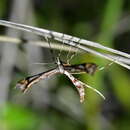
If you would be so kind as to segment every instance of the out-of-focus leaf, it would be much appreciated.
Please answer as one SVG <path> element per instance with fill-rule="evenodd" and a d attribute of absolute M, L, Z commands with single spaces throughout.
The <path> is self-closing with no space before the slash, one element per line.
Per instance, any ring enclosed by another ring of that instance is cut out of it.
<path fill-rule="evenodd" d="M 37 125 L 39 120 L 36 115 L 32 112 L 28 110 L 25 108 L 19 106 L 13 105 L 8 105 L 0 112 L 4 112 L 2 114 L 1 123 L 2 121 L 1 125 L 4 124 L 3 128 L 4 127 L 6 127 L 7 130 L 32 130 L 36 129 L 36 125 Z"/>

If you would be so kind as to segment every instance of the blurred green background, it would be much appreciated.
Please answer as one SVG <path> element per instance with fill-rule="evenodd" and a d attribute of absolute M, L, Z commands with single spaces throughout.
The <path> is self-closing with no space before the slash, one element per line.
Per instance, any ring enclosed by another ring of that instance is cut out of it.
<path fill-rule="evenodd" d="M 0 130 L 130 130 L 130 87 L 129 83 L 130 79 L 130 72 L 122 67 L 115 64 L 104 70 L 97 72 L 93 77 L 85 74 L 76 77 L 101 91 L 105 96 L 107 100 L 102 100 L 99 96 L 90 90 L 87 89 L 85 102 L 82 104 L 79 103 L 79 97 L 72 83 L 63 75 L 58 75 L 37 84 L 25 94 L 23 94 L 13 88 L 17 81 L 25 76 L 47 70 L 52 67 L 45 66 L 31 65 L 35 62 L 52 62 L 52 57 L 49 49 L 44 49 L 40 47 L 28 45 L 24 43 L 18 46 L 13 44 L 0 42 L 0 117 Z M 72 35 L 89 40 L 101 43 L 103 45 L 125 52 L 130 53 L 130 0 L 53 0 L 0 0 L 0 19 L 3 19 L 26 24 L 56 31 Z M 100 66 L 104 66 L 110 62 L 90 54 L 78 54 L 73 58 L 72 63 L 94 62 Z M 0 35 L 8 35 L 8 36 L 34 40 L 37 39 L 41 39 L 40 37 L 27 33 L 5 28 L 0 25 Z M 64 60 L 67 57 L 61 56 Z M 66 55 L 65 51 L 62 55 Z"/>

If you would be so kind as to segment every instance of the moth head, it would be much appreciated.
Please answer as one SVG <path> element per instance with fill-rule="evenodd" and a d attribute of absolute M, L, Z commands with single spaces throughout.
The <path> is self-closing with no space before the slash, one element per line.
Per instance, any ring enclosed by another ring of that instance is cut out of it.
<path fill-rule="evenodd" d="M 86 71 L 87 73 L 92 75 L 96 72 L 97 68 L 97 65 L 94 63 L 86 63 L 85 65 Z"/>

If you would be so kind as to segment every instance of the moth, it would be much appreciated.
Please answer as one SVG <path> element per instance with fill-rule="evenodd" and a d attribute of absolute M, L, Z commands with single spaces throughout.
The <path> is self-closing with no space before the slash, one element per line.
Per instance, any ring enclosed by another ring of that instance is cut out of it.
<path fill-rule="evenodd" d="M 63 63 L 58 56 L 56 61 L 57 67 L 53 69 L 31 76 L 27 77 L 24 79 L 19 81 L 16 85 L 17 88 L 20 88 L 23 93 L 24 93 L 34 84 L 35 84 L 41 80 L 43 80 L 49 78 L 54 75 L 59 74 L 63 74 L 67 76 L 71 81 L 78 91 L 80 98 L 80 102 L 82 103 L 84 101 L 85 97 L 85 87 L 89 88 L 96 92 L 97 93 L 104 99 L 106 98 L 99 92 L 99 91 L 84 83 L 75 78 L 72 74 L 83 73 L 87 73 L 91 75 L 92 75 L 96 72 L 97 68 L 97 65 L 94 63 L 86 63 L 74 65 L 68 64 Z"/>
<path fill-rule="evenodd" d="M 53 69 L 49 70 L 45 72 L 42 72 L 38 74 L 31 76 L 27 77 L 24 79 L 20 81 L 16 84 L 16 87 L 20 88 L 24 93 L 34 84 L 40 81 L 41 80 L 43 80 L 57 74 L 63 74 L 67 76 L 72 82 L 77 89 L 79 93 L 80 97 L 80 102 L 84 102 L 85 92 L 84 88 L 86 87 L 91 89 L 97 93 L 103 98 L 105 99 L 105 98 L 99 91 L 84 83 L 74 77 L 73 74 L 87 73 L 91 75 L 92 75 L 96 72 L 97 68 L 97 65 L 94 63 L 85 63 L 76 65 L 72 65 L 67 63 L 63 63 L 60 59 L 61 58 L 57 57 L 56 60 L 57 67 Z M 51 49 L 51 45 L 48 39 L 48 38 L 51 39 L 62 42 L 75 47 L 75 46 L 79 46 L 81 42 L 84 40 L 75 37 L 64 34 L 61 34 L 57 32 L 45 30 L 46 29 L 42 29 L 35 27 L 33 27 L 26 25 L 10 22 L 8 21 L 0 20 L 0 25 L 2 25 L 20 30 L 26 31 L 27 32 L 31 32 L 33 33 L 44 37 L 48 43 L 50 47 L 50 51 Z M 90 51 L 86 51 L 88 52 L 93 52 L 88 48 L 86 49 Z M 84 51 L 83 47 L 80 46 L 80 50 L 82 48 Z M 113 50 L 109 48 L 109 50 L 110 50 L 112 51 Z M 70 59 L 74 56 L 73 54 Z M 98 53 L 99 55 L 99 52 Z"/>

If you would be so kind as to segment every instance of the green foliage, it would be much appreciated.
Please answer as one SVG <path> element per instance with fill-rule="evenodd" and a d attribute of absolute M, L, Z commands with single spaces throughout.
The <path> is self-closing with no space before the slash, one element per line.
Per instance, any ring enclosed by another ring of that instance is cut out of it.
<path fill-rule="evenodd" d="M 6 4 L 7 4 L 6 0 L 1 0 L 0 5 L 0 17 L 4 15 L 2 14 L 5 14 L 6 10 Z"/>
<path fill-rule="evenodd" d="M 2 128 L 6 128 L 6 130 L 35 130 L 37 127 L 39 120 L 37 115 L 30 110 L 21 106 L 11 105 L 7 105 L 6 107 L 2 109 L 4 111 L 1 111 L 1 115 L 2 115 L 0 119 L 1 121 L 1 125 L 0 127 Z"/>

